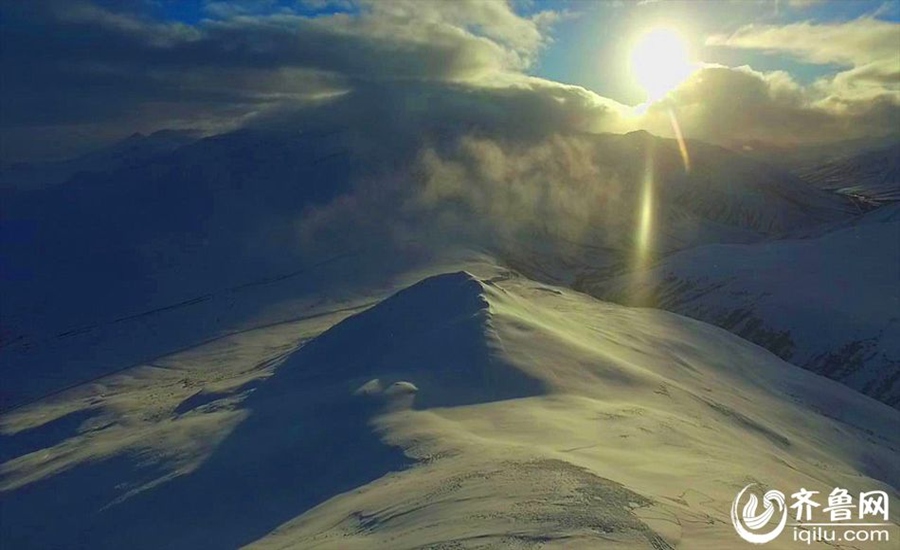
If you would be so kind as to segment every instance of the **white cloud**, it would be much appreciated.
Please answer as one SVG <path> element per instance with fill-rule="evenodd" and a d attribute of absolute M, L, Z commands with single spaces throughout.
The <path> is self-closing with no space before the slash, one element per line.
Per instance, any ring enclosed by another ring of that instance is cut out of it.
<path fill-rule="evenodd" d="M 741 28 L 730 35 L 713 35 L 705 41 L 709 45 L 760 50 L 771 53 L 785 53 L 807 62 L 818 64 L 836 63 L 851 66 L 857 66 L 890 60 L 900 63 L 900 24 L 871 18 L 862 18 L 847 22 L 823 24 L 802 22 L 785 25 L 749 25 Z"/>
<path fill-rule="evenodd" d="M 800 84 L 784 71 L 760 72 L 747 67 L 731 68 L 719 66 L 707 66 L 690 77 L 661 102 L 651 106 L 638 121 L 639 125 L 657 134 L 672 135 L 668 108 L 675 107 L 683 131 L 689 137 L 727 145 L 756 140 L 783 145 L 833 141 L 868 136 L 881 136 L 895 134 L 900 126 L 900 103 L 895 96 L 879 88 L 867 96 L 839 94 L 835 90 L 844 85 L 839 82 L 819 82 L 807 87 Z"/>
<path fill-rule="evenodd" d="M 785 25 L 751 25 L 743 27 L 730 35 L 716 35 L 708 38 L 707 45 L 756 50 L 775 55 L 788 55 L 808 63 L 823 65 L 838 65 L 845 68 L 804 87 L 788 84 L 794 91 L 795 107 L 804 109 L 816 123 L 801 133 L 810 136 L 836 136 L 846 137 L 870 131 L 876 134 L 888 132 L 887 126 L 900 123 L 897 113 L 900 108 L 900 24 L 864 16 L 852 21 L 822 24 L 802 22 Z M 774 73 L 756 73 L 774 93 L 776 82 Z M 788 121 L 796 121 L 797 112 L 785 113 L 780 102 L 775 111 L 789 116 Z M 797 131 L 796 137 L 801 137 L 800 126 L 785 125 Z"/>
<path fill-rule="evenodd" d="M 788 0 L 788 5 L 793 8 L 802 9 L 808 8 L 813 6 L 822 2 L 824 0 Z"/>

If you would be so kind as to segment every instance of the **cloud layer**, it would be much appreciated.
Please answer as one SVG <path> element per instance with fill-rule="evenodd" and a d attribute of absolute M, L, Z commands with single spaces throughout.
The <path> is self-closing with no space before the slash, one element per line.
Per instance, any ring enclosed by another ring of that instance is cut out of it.
<path fill-rule="evenodd" d="M 193 25 L 154 19 L 134 6 L 130 11 L 112 11 L 82 0 L 38 0 L 34 2 L 4 5 L 0 74 L 5 84 L 0 91 L 4 133 L 38 143 L 48 138 L 108 133 L 114 129 L 146 130 L 156 126 L 198 126 L 216 130 L 242 124 L 242 118 L 288 102 L 301 102 L 373 83 L 417 81 L 451 83 L 482 82 L 505 73 L 517 73 L 532 64 L 545 39 L 545 28 L 554 18 L 550 13 L 524 17 L 516 15 L 506 3 L 391 2 L 362 3 L 355 12 L 297 14 L 292 12 L 240 13 L 218 2 L 206 18 Z"/>
<path fill-rule="evenodd" d="M 846 69 L 832 77 L 802 86 L 784 72 L 763 73 L 747 68 L 707 67 L 691 76 L 660 105 L 652 106 L 641 116 L 632 116 L 629 108 L 582 88 L 528 76 L 562 14 L 551 12 L 523 14 L 507 1 L 451 2 L 404 0 L 344 3 L 306 2 L 299 8 L 273 2 L 208 2 L 197 22 L 185 23 L 163 17 L 146 2 L 103 4 L 82 0 L 38 0 L 3 4 L 4 31 L 0 36 L 1 159 L 5 161 L 68 155 L 134 132 L 170 128 L 198 128 L 212 133 L 284 118 L 284 113 L 304 112 L 304 122 L 342 116 L 329 124 L 360 125 L 376 120 L 395 125 L 483 129 L 489 133 L 544 137 L 560 132 L 626 131 L 641 128 L 671 136 L 668 108 L 674 105 L 687 136 L 724 143 L 750 139 L 795 143 L 888 134 L 897 126 L 900 103 L 897 24 L 869 18 L 841 24 L 820 25 L 752 26 L 708 39 L 712 46 L 778 51 L 811 63 L 841 64 Z M 341 96 L 340 109 L 323 108 Z"/>
<path fill-rule="evenodd" d="M 897 94 L 883 88 L 864 97 L 843 93 L 840 74 L 832 83 L 818 82 L 808 86 L 799 85 L 789 74 L 782 71 L 760 72 L 745 66 L 736 68 L 709 66 L 696 72 L 672 92 L 665 101 L 650 106 L 636 124 L 660 135 L 672 135 L 669 108 L 673 109 L 686 136 L 728 146 L 738 146 L 745 142 L 760 141 L 781 146 L 798 145 L 870 137 L 896 135 L 900 124 L 900 99 Z"/>
<path fill-rule="evenodd" d="M 744 26 L 731 34 L 711 36 L 707 41 L 709 45 L 761 51 L 768 54 L 788 55 L 806 63 L 821 65 L 835 65 L 841 68 L 832 76 L 820 78 L 808 86 L 798 86 L 784 72 L 758 76 L 769 85 L 770 90 L 783 99 L 772 115 L 788 115 L 791 122 L 797 118 L 783 111 L 788 103 L 804 109 L 810 118 L 804 132 L 795 133 L 799 139 L 811 139 L 810 135 L 836 135 L 844 137 L 888 134 L 900 124 L 900 24 L 868 17 L 863 18 L 840 23 L 817 24 L 806 22 L 783 25 Z"/>

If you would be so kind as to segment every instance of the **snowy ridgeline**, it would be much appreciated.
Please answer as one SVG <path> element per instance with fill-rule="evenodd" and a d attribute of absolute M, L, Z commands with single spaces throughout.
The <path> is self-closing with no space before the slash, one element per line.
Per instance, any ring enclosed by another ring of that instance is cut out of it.
<path fill-rule="evenodd" d="M 176 354 L 3 415 L 0 542 L 12 548 L 84 547 L 97 548 L 225 548 L 249 545 L 283 548 L 582 548 L 729 548 L 739 543 L 729 518 L 730 503 L 740 489 L 753 481 L 780 490 L 846 488 L 852 493 L 884 489 L 896 502 L 899 412 L 845 387 L 796 367 L 723 330 L 670 313 L 619 306 L 520 277 L 483 259 L 458 264 L 461 269 L 428 277 L 362 311 L 333 313 L 245 332 Z M 787 538 L 771 547 L 790 548 Z"/>

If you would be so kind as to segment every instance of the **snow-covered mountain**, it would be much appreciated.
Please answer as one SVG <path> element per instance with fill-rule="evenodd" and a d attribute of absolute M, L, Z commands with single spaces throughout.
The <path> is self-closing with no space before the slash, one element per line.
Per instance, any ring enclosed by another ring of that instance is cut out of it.
<path fill-rule="evenodd" d="M 330 200 L 346 190 L 349 166 L 334 155 L 341 150 L 322 136 L 261 136 L 246 131 L 205 139 L 140 163 L 101 173 L 81 173 L 60 186 L 32 191 L 9 191 L 2 202 L 3 285 L 9 298 L 6 330 L 18 329 L 20 333 L 56 331 L 92 320 L 78 317 L 91 310 L 110 319 L 152 304 L 165 305 L 219 288 L 261 278 L 297 263 L 291 253 L 296 247 L 277 240 L 276 230 L 293 225 L 304 207 Z M 51 325 L 36 328 L 35 314 L 52 309 L 41 317 Z"/>
<path fill-rule="evenodd" d="M 567 289 L 535 283 L 482 257 L 459 262 L 460 271 L 437 272 L 366 309 L 273 324 L 179 352 L 3 415 L 0 537 L 7 546 L 25 549 L 80 545 L 96 548 L 372 548 L 729 548 L 739 544 L 728 513 L 736 493 L 750 482 L 789 492 L 804 487 L 826 493 L 838 485 L 852 492 L 883 490 L 896 500 L 899 412 L 836 383 L 802 370 L 723 330 L 669 313 L 607 304 Z M 787 532 L 768 547 L 789 548 L 796 544 Z M 897 523 L 900 511 L 891 507 L 891 521 Z"/>
<path fill-rule="evenodd" d="M 451 167 L 444 172 L 468 171 L 470 179 L 433 200 L 423 177 L 441 182 L 446 175 L 423 162 L 421 149 L 360 147 L 357 130 L 309 131 L 246 129 L 197 141 L 106 172 L 82 172 L 61 185 L 35 190 L 7 190 L 0 204 L 4 317 L 0 362 L 11 375 L 2 393 L 7 402 L 35 396 L 101 373 L 126 357 L 137 362 L 148 354 L 110 354 L 83 344 L 71 350 L 72 334 L 134 322 L 184 304 L 210 301 L 208 296 L 233 296 L 234 289 L 286 276 L 308 281 L 301 296 L 328 295 L 326 278 L 309 278 L 310 269 L 338 258 L 365 257 L 340 263 L 344 281 L 347 270 L 375 281 L 456 243 L 494 252 L 507 262 L 546 279 L 571 282 L 579 272 L 619 264 L 636 247 L 646 199 L 652 201 L 652 255 L 707 243 L 746 243 L 849 218 L 849 202 L 831 193 L 813 190 L 791 176 L 719 148 L 690 141 L 690 170 L 686 171 L 677 143 L 640 132 L 624 135 L 574 135 L 559 139 L 558 150 L 573 157 L 562 163 L 535 147 L 493 144 L 515 177 L 499 178 L 491 160 L 460 158 L 450 137 L 437 138 L 433 150 Z M 318 218 L 330 220 L 329 235 L 314 234 L 302 245 L 303 225 Z M 59 355 L 68 357 L 69 366 L 61 370 L 54 366 Z M 577 182 L 561 178 L 575 170 L 585 173 Z M 460 237 L 446 229 L 473 228 Z M 379 189 L 366 187 L 371 179 L 378 181 Z M 576 202 L 580 214 L 569 216 Z M 453 211 L 453 224 L 444 222 Z"/>
<path fill-rule="evenodd" d="M 881 148 L 844 158 L 839 158 L 814 167 L 804 169 L 797 172 L 800 178 L 819 188 L 836 191 L 843 194 L 859 196 L 875 202 L 890 202 L 900 200 L 900 141 L 888 147 Z"/>
<path fill-rule="evenodd" d="M 644 132 L 635 132 L 624 136 L 608 135 L 597 137 L 597 146 L 604 165 L 616 166 L 619 173 L 629 174 L 634 188 L 640 189 L 644 178 L 652 178 L 660 209 L 675 209 L 674 217 L 688 215 L 729 228 L 737 228 L 768 236 L 782 235 L 795 229 L 842 219 L 857 212 L 846 199 L 812 189 L 801 180 L 787 172 L 716 146 L 692 140 L 686 142 L 687 162 L 683 159 L 676 141 L 658 138 Z M 648 158 L 653 168 L 648 171 Z M 697 244 L 693 238 L 689 244 Z"/>
<path fill-rule="evenodd" d="M 630 271 L 612 276 L 584 277 L 575 287 L 601 297 L 626 304 L 651 305 L 716 324 L 771 350 L 785 360 L 843 383 L 896 407 L 900 404 L 900 225 L 897 205 L 883 207 L 810 238 L 768 241 L 764 243 L 702 246 L 672 254 L 646 270 Z"/>
<path fill-rule="evenodd" d="M 139 165 L 165 153 L 170 152 L 200 139 L 201 132 L 193 130 L 161 130 L 147 135 L 136 133 L 105 148 L 71 159 L 56 161 L 11 164 L 0 167 L 0 189 L 37 189 L 59 185 L 82 173 L 104 173 L 127 167 Z"/>
<path fill-rule="evenodd" d="M 180 548 L 243 546 L 305 548 L 677 548 L 728 548 L 737 542 L 728 511 L 737 490 L 752 482 L 782 490 L 884 490 L 897 497 L 898 412 L 846 385 L 893 404 L 896 335 L 897 259 L 889 247 L 897 215 L 880 208 L 860 218 L 848 198 L 812 187 L 789 174 L 713 146 L 688 141 L 689 168 L 676 143 L 646 134 L 557 136 L 537 143 L 451 136 L 381 149 L 352 130 L 303 132 L 249 129 L 202 139 L 111 171 L 81 173 L 54 187 L 2 191 L 2 380 L 0 429 L 0 542 L 3 547 Z M 725 330 L 669 312 L 607 304 L 578 291 L 624 300 L 655 289 L 654 271 L 626 273 L 636 257 L 716 281 L 695 296 L 676 286 L 659 305 L 682 312 L 681 302 L 721 305 L 742 321 L 726 327 L 747 337 L 790 330 L 791 362 L 836 375 L 846 386 L 808 372 Z"/>
<path fill-rule="evenodd" d="M 769 142 L 757 140 L 736 140 L 728 144 L 730 149 L 743 155 L 793 173 L 797 173 L 812 169 L 827 163 L 842 159 L 846 159 L 872 151 L 886 148 L 898 140 L 898 135 L 894 133 L 882 136 L 873 136 L 816 143 L 785 145 L 775 145 Z"/>

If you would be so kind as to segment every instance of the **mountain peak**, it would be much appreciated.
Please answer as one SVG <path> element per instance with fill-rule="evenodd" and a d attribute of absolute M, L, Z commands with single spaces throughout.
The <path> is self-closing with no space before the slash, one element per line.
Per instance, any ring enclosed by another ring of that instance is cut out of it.
<path fill-rule="evenodd" d="M 429 277 L 392 295 L 371 308 L 339 323 L 303 347 L 281 367 L 272 386 L 279 393 L 292 391 L 296 384 L 345 385 L 349 394 L 371 379 L 379 378 L 387 385 L 401 380 L 418 388 L 416 403 L 423 407 L 460 405 L 534 395 L 541 392 L 542 385 L 508 363 L 501 352 L 502 347 L 492 326 L 490 306 L 483 283 L 465 270 Z"/>

